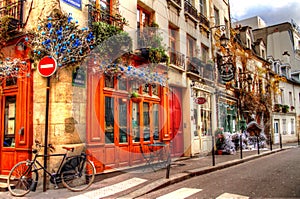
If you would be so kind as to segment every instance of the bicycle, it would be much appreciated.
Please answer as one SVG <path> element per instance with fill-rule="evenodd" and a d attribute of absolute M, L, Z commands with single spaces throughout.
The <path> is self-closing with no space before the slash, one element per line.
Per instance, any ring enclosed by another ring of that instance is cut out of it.
<path fill-rule="evenodd" d="M 35 140 L 36 148 L 32 150 L 32 153 L 35 154 L 33 160 L 22 161 L 16 164 L 12 169 L 9 174 L 7 182 L 9 191 L 13 196 L 23 196 L 27 194 L 31 191 L 35 192 L 38 182 L 38 170 L 44 170 L 46 174 L 50 176 L 50 182 L 55 185 L 55 189 L 57 189 L 59 183 L 62 183 L 64 187 L 72 191 L 81 191 L 86 189 L 91 186 L 94 180 L 95 176 L 95 168 L 94 163 L 87 159 L 87 155 L 83 152 L 79 155 L 71 156 L 68 157 L 68 152 L 73 152 L 75 147 L 61 147 L 67 151 L 61 154 L 39 155 L 39 152 L 43 146 L 42 146 L 40 142 Z M 58 168 L 56 173 L 51 173 L 36 159 L 39 157 L 47 158 L 53 156 L 61 156 L 63 157 Z M 49 146 L 50 151 L 54 151 L 55 149 L 50 143 Z"/>

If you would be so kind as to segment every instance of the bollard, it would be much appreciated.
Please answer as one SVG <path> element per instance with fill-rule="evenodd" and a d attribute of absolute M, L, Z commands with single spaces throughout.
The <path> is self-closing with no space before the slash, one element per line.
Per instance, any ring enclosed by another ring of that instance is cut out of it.
<path fill-rule="evenodd" d="M 171 162 L 171 158 L 169 153 L 167 160 L 166 176 L 166 179 L 169 179 L 170 174 Z"/>
<path fill-rule="evenodd" d="M 300 146 L 300 133 L 298 131 L 298 146 Z"/>
<path fill-rule="evenodd" d="M 270 134 L 269 138 L 270 136 L 270 149 L 272 152 L 272 134 Z"/>
<path fill-rule="evenodd" d="M 243 151 L 242 144 L 242 133 L 240 136 L 240 158 L 243 159 L 243 158 L 242 149 Z"/>
<path fill-rule="evenodd" d="M 279 136 L 280 140 L 280 149 L 282 149 L 282 136 L 280 132 L 280 138 Z"/>
<path fill-rule="evenodd" d="M 260 154 L 259 145 L 259 136 L 257 136 L 257 146 L 258 154 Z"/>
<path fill-rule="evenodd" d="M 166 179 L 169 179 L 171 166 L 171 150 L 170 146 L 173 144 L 171 142 L 167 149 L 167 154 L 168 152 L 167 156 L 167 160 L 166 175 Z"/>
<path fill-rule="evenodd" d="M 213 135 L 212 137 L 212 163 L 214 167 L 215 165 L 215 155 L 214 144 L 215 146 L 214 139 L 215 139 Z"/>

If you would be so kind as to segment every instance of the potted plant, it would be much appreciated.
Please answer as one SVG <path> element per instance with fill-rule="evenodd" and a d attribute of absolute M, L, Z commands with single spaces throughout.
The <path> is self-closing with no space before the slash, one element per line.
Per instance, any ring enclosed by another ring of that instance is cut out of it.
<path fill-rule="evenodd" d="M 280 104 L 275 104 L 274 107 L 274 111 L 276 112 L 280 112 L 282 107 L 282 105 Z"/>
<path fill-rule="evenodd" d="M 136 92 L 132 92 L 130 98 L 131 96 L 131 100 L 136 103 L 140 102 L 142 99 L 139 95 L 140 94 Z"/>
<path fill-rule="evenodd" d="M 282 108 L 282 112 L 285 113 L 289 112 L 289 106 L 287 105 L 283 105 Z"/>

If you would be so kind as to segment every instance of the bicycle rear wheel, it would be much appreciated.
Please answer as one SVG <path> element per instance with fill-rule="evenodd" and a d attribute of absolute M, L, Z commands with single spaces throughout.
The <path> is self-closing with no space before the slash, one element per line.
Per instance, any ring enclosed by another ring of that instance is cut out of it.
<path fill-rule="evenodd" d="M 86 189 L 89 187 L 90 187 L 94 180 L 95 176 L 95 168 L 93 164 L 93 163 L 88 160 L 87 160 L 82 164 L 84 164 L 83 167 L 82 172 L 79 171 L 79 167 L 77 167 L 71 170 L 62 172 L 61 175 L 62 182 L 65 187 L 72 191 L 81 191 Z"/>
<path fill-rule="evenodd" d="M 30 192 L 30 188 L 33 182 L 38 180 L 37 179 L 37 173 L 32 171 L 32 167 L 30 164 L 29 166 L 27 161 L 23 161 L 16 164 L 9 173 L 7 182 L 8 184 L 8 189 L 10 193 L 14 196 L 23 196 Z"/>

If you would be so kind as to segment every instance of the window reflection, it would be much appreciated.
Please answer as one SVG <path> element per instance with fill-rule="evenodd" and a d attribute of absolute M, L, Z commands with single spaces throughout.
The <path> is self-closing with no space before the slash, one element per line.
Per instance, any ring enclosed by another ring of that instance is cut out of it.
<path fill-rule="evenodd" d="M 5 106 L 4 125 L 4 139 L 3 146 L 6 147 L 15 147 L 15 136 L 16 118 L 16 96 L 8 96 L 6 97 L 5 98 Z"/>
<path fill-rule="evenodd" d="M 112 88 L 114 88 L 114 77 L 110 76 L 105 76 L 105 87 Z"/>
<path fill-rule="evenodd" d="M 144 134 L 144 141 L 150 141 L 150 124 L 149 109 L 149 103 L 145 102 L 143 104 L 143 120 L 144 132 L 143 130 Z"/>
<path fill-rule="evenodd" d="M 127 99 L 123 98 L 121 99 L 119 99 L 119 141 L 120 143 L 124 143 L 128 142 L 127 131 L 127 124 L 128 106 Z"/>
<path fill-rule="evenodd" d="M 138 103 L 134 103 L 133 101 L 132 106 L 132 132 L 133 142 L 140 142 L 140 130 L 139 125 L 140 127 L 140 123 L 139 114 L 140 116 L 139 110 L 140 112 L 139 108 Z"/>
<path fill-rule="evenodd" d="M 111 97 L 105 97 L 105 143 L 114 143 L 114 99 Z"/>
<path fill-rule="evenodd" d="M 159 117 L 158 104 L 153 104 L 152 112 L 153 124 L 152 123 L 153 127 L 153 139 L 155 140 L 159 140 Z"/>

